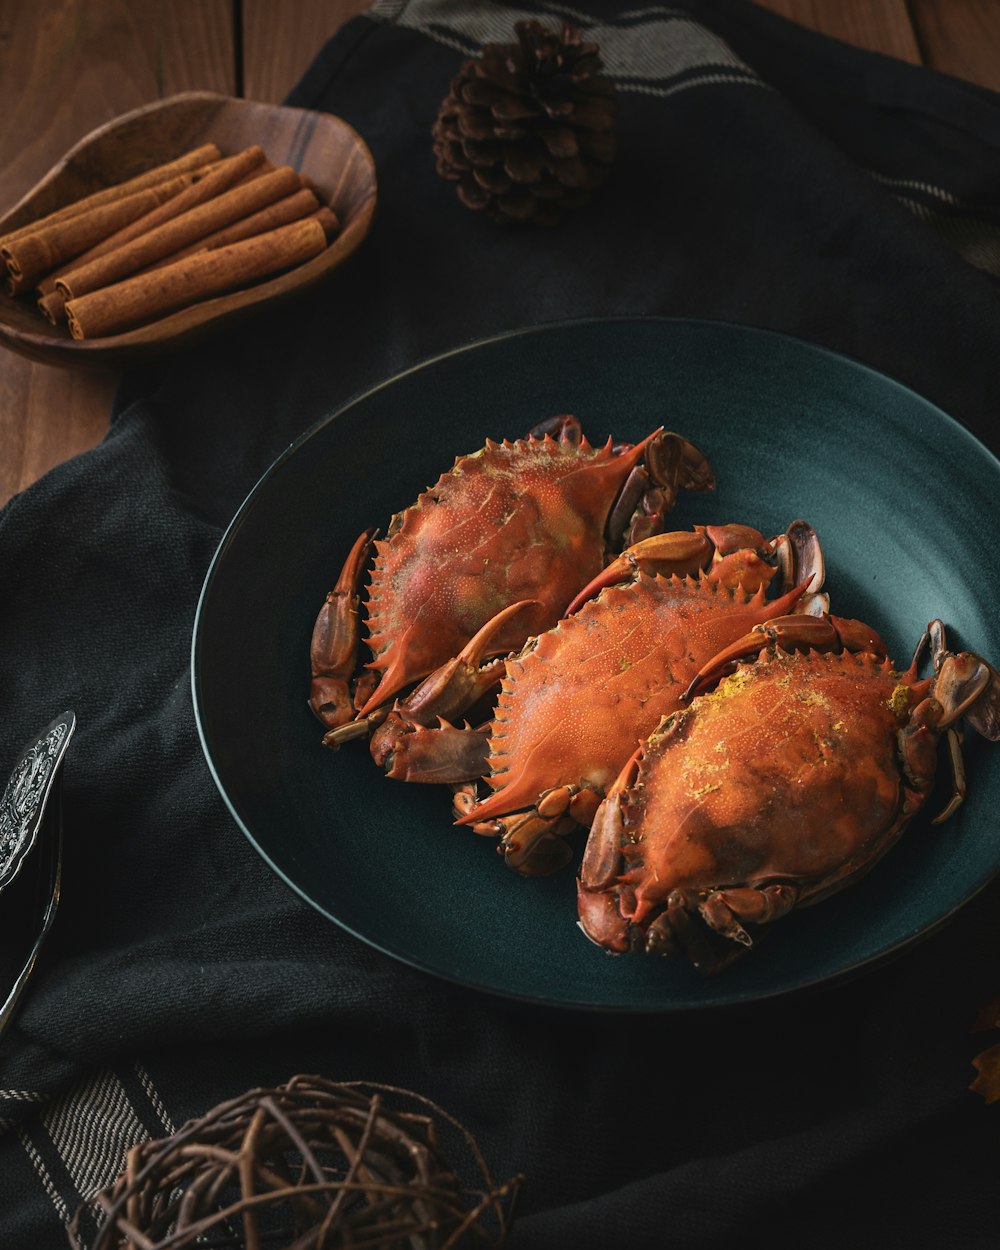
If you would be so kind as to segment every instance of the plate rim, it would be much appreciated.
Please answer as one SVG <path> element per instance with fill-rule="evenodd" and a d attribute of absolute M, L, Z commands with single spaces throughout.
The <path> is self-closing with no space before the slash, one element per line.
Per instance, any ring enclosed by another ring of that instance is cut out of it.
<path fill-rule="evenodd" d="M 864 360 L 788 332 L 734 321 L 697 317 L 622 315 L 562 319 L 517 327 L 465 341 L 402 368 L 374 384 L 358 389 L 332 410 L 316 419 L 270 462 L 251 487 L 226 526 L 206 570 L 194 613 L 190 651 L 190 678 L 194 720 L 202 752 L 213 781 L 237 827 L 272 872 L 302 900 L 352 938 L 423 975 L 495 998 L 528 1006 L 616 1015 L 668 1015 L 729 1010 L 768 1003 L 790 996 L 823 992 L 862 976 L 894 960 L 943 929 L 1000 875 L 1000 867 L 970 888 L 957 903 L 916 932 L 904 932 L 894 943 L 833 973 L 806 978 L 793 984 L 745 994 L 725 994 L 699 1001 L 687 1000 L 655 1004 L 619 1002 L 611 1003 L 557 999 L 482 982 L 433 967 L 407 951 L 362 933 L 323 906 L 274 862 L 239 813 L 216 768 L 201 714 L 199 650 L 206 607 L 225 555 L 270 479 L 322 430 L 350 410 L 408 376 L 477 350 L 534 335 L 590 327 L 639 325 L 727 330 L 784 342 L 799 350 L 858 368 L 924 406 L 974 444 L 1000 470 L 1000 457 L 965 423 L 905 383 Z"/>

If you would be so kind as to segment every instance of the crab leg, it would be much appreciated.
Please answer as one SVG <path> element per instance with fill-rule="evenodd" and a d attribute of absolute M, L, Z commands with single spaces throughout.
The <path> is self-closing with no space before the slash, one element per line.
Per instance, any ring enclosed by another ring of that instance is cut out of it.
<path fill-rule="evenodd" d="M 699 914 L 711 928 L 725 936 L 746 946 L 752 945 L 752 939 L 741 923 L 766 924 L 781 917 L 793 909 L 799 893 L 788 885 L 772 884 L 761 887 L 750 886 L 713 890 L 698 907 Z"/>
<path fill-rule="evenodd" d="M 704 905 L 696 891 L 678 889 L 671 892 L 664 909 L 650 925 L 645 938 L 645 948 L 648 953 L 670 956 L 681 950 L 700 972 L 710 975 L 720 972 L 742 954 L 749 943 L 749 936 L 734 916 L 729 917 L 729 931 L 718 930 L 702 912 Z M 717 934 L 731 940 L 724 943 L 719 942 Z M 726 923 L 720 914 L 719 924 Z"/>
<path fill-rule="evenodd" d="M 846 650 L 854 653 L 865 652 L 881 656 L 887 655 L 886 646 L 871 627 L 859 621 L 824 614 L 820 617 L 796 614 L 776 618 L 755 627 L 740 639 L 721 651 L 703 666 L 692 680 L 684 694 L 683 701 L 688 702 L 722 675 L 732 663 L 751 658 L 769 646 L 788 651 L 806 651 L 813 649 L 836 653 Z"/>
<path fill-rule="evenodd" d="M 500 836 L 501 840 L 498 850 L 503 854 L 507 865 L 524 875 L 545 875 L 566 865 L 573 853 L 561 835 L 570 832 L 580 825 L 589 825 L 601 803 L 599 795 L 588 787 L 564 785 L 546 790 L 532 809 L 488 822 L 481 829 L 473 825 L 477 832 L 492 832 Z"/>
<path fill-rule="evenodd" d="M 390 777 L 411 782 L 448 783 L 465 782 L 482 776 L 487 766 L 489 736 L 486 729 L 460 728 L 449 723 L 449 719 L 463 713 L 504 677 L 504 662 L 501 658 L 482 666 L 493 640 L 511 618 L 535 600 L 523 600 L 504 609 L 483 626 L 456 657 L 425 678 L 404 700 L 398 700 L 381 726 L 373 733 L 371 755 Z"/>
<path fill-rule="evenodd" d="M 962 734 L 960 729 L 955 726 L 951 726 L 945 731 L 952 777 L 952 793 L 947 804 L 932 820 L 932 824 L 941 824 L 948 820 L 961 805 L 966 796 L 967 788 L 964 762 L 962 754 Z"/>
<path fill-rule="evenodd" d="M 312 680 L 309 705 L 320 721 L 330 729 L 341 726 L 354 718 L 355 712 L 350 683 L 356 669 L 359 640 L 359 583 L 376 529 L 367 529 L 358 537 L 348 555 L 335 586 L 328 594 L 314 625 L 310 649 Z"/>
<path fill-rule="evenodd" d="M 672 891 L 664 908 L 648 927 L 644 942 L 645 950 L 652 955 L 673 956 L 682 951 L 699 971 L 708 974 L 718 973 L 732 962 L 754 941 L 741 922 L 763 925 L 784 916 L 795 907 L 799 892 L 789 885 L 772 884 L 764 886 L 713 890 L 703 898 L 697 891 L 682 889 Z M 715 935 L 727 938 L 727 944 L 719 944 Z"/>

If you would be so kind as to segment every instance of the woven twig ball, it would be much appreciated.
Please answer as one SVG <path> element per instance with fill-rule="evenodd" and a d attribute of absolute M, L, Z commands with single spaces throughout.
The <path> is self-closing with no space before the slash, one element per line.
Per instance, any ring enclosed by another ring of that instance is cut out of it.
<path fill-rule="evenodd" d="M 584 39 L 580 30 L 567 22 L 556 32 L 531 19 L 515 23 L 516 40 L 510 44 L 485 43 L 479 56 L 464 61 L 440 107 L 433 131 L 435 166 L 441 176 L 455 183 L 460 202 L 499 223 L 520 222 L 554 225 L 569 211 L 581 207 L 605 178 L 615 157 L 614 121 L 617 103 L 614 85 L 603 73 L 597 44 Z"/>
<path fill-rule="evenodd" d="M 69 1230 L 72 1245 L 80 1245 L 83 1226 L 95 1215 L 101 1221 L 90 1250 L 185 1250 L 190 1247 L 238 1247 L 242 1250 L 330 1250 L 334 1247 L 364 1247 L 368 1250 L 449 1250 L 462 1246 L 500 1246 L 505 1238 L 520 1177 L 498 1186 L 470 1133 L 437 1105 L 409 1091 L 363 1082 L 334 1082 L 313 1076 L 297 1076 L 278 1088 L 251 1090 L 183 1126 L 169 1138 L 141 1143 L 130 1150 L 123 1175 L 79 1210 Z M 456 1164 L 444 1156 L 440 1138 L 458 1145 L 462 1156 Z"/>

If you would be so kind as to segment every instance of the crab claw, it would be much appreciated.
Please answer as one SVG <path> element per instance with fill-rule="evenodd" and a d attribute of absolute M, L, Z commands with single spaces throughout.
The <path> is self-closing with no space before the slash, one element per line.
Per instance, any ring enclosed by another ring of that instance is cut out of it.
<path fill-rule="evenodd" d="M 679 490 L 702 491 L 713 490 L 715 485 L 711 467 L 702 452 L 685 438 L 661 428 L 638 444 L 616 446 L 618 456 L 641 454 L 641 461 L 633 464 L 607 519 L 607 535 L 614 545 L 624 540 L 630 544 L 662 531 L 665 516 L 673 509 Z"/>
<path fill-rule="evenodd" d="M 457 656 L 424 679 L 405 699 L 397 701 L 382 725 L 372 734 L 371 755 L 390 777 L 412 782 L 463 782 L 483 775 L 488 754 L 488 736 L 478 730 L 457 728 L 449 722 L 465 711 L 504 676 L 504 664 L 501 659 L 482 667 L 482 662 L 497 634 L 513 616 L 536 601 L 524 600 L 504 608 L 482 627 Z"/>
<path fill-rule="evenodd" d="M 825 581 L 825 566 L 823 554 L 815 529 L 806 521 L 799 519 L 791 523 L 783 535 L 777 537 L 775 544 L 784 586 L 792 586 L 811 579 L 809 594 L 817 597 Z"/>
<path fill-rule="evenodd" d="M 538 601 L 529 599 L 519 601 L 501 610 L 482 626 L 458 655 L 425 678 L 408 696 L 397 704 L 397 709 L 409 720 L 421 725 L 432 725 L 440 718 L 451 720 L 462 713 L 503 677 L 503 662 L 483 668 L 481 663 L 489 653 L 494 639 L 510 619 Z"/>
<path fill-rule="evenodd" d="M 622 796 L 633 784 L 637 775 L 643 747 L 636 749 L 620 771 L 594 815 L 581 866 L 581 884 L 583 889 L 595 891 L 608 889 L 619 876 L 622 866 L 621 849 L 624 829 L 622 807 Z"/>
<path fill-rule="evenodd" d="M 930 646 L 935 671 L 934 696 L 943 706 L 946 718 L 942 723 L 946 725 L 963 716 L 983 736 L 992 741 L 1000 740 L 1000 673 L 980 657 L 968 652 L 956 654 L 948 650 L 945 626 L 939 618 L 929 623 L 915 650 L 911 667 L 914 677 L 924 650 Z"/>
<path fill-rule="evenodd" d="M 805 651 L 813 649 L 837 653 L 845 650 L 856 653 L 864 652 L 885 657 L 888 650 L 877 633 L 863 622 L 826 614 L 816 617 L 805 614 L 795 614 L 775 618 L 755 627 L 741 638 L 722 650 L 702 667 L 692 680 L 681 699 L 688 702 L 723 674 L 730 664 L 753 657 L 769 646 L 788 651 Z M 806 583 L 797 589 L 803 592 L 809 587 Z"/>
<path fill-rule="evenodd" d="M 630 923 L 621 914 L 616 893 L 612 888 L 619 877 L 623 864 L 622 848 L 623 826 L 622 797 L 635 781 L 642 751 L 640 746 L 623 767 L 594 816 L 584 854 L 578 886 L 577 901 L 580 928 L 590 940 L 614 953 L 624 953 L 631 948 Z"/>
<path fill-rule="evenodd" d="M 361 576 L 376 529 L 370 528 L 361 533 L 350 550 L 334 588 L 329 592 L 315 622 L 311 640 L 310 656 L 313 676 L 309 704 L 314 713 L 323 724 L 332 729 L 352 720 L 356 712 L 350 689 L 350 679 L 355 670 L 359 640 L 358 613 L 358 589 Z"/>
<path fill-rule="evenodd" d="M 698 492 L 710 491 L 715 489 L 715 479 L 710 466 L 704 455 L 693 443 L 676 433 L 659 430 L 647 441 L 644 458 L 651 477 L 667 496 L 667 508 L 672 507 L 677 491 L 681 489 Z"/>
<path fill-rule="evenodd" d="M 715 547 L 703 526 L 691 531 L 678 531 L 654 535 L 632 545 L 608 565 L 580 591 L 568 606 L 565 615 L 571 615 L 602 589 L 632 577 L 640 570 L 682 575 L 695 573 L 706 566 L 712 557 Z"/>
<path fill-rule="evenodd" d="M 467 727 L 461 728 L 442 720 L 433 728 L 406 722 L 394 711 L 373 735 L 371 753 L 376 763 L 384 769 L 387 777 L 413 783 L 454 784 L 468 783 L 483 775 L 488 759 L 488 737 L 484 732 Z"/>
<path fill-rule="evenodd" d="M 944 657 L 934 683 L 934 697 L 943 707 L 940 727 L 946 727 L 963 716 L 984 736 L 993 741 L 1000 740 L 1000 675 L 988 663 L 972 653 L 964 652 L 959 654 L 949 654 Z"/>
<path fill-rule="evenodd" d="M 990 679 L 978 698 L 967 710 L 966 719 L 981 735 L 992 741 L 1000 741 L 1000 674 L 992 666 L 987 664 L 990 674 Z"/>
<path fill-rule="evenodd" d="M 613 954 L 624 954 L 630 950 L 630 924 L 621 914 L 614 893 L 588 890 L 578 881 L 577 902 L 580 929 L 591 941 Z"/>

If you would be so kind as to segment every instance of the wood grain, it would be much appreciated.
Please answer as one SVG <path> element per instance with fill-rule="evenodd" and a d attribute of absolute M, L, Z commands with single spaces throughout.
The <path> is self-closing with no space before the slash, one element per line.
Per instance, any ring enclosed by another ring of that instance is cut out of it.
<path fill-rule="evenodd" d="M 906 0 L 755 0 L 759 5 L 820 33 L 868 50 L 877 52 L 913 63 L 920 63 L 920 49 L 911 23 Z M 943 9 L 951 0 L 935 0 L 936 6 Z"/>
<path fill-rule="evenodd" d="M 284 99 L 305 71 L 326 40 L 331 37 L 344 22 L 369 7 L 370 0 L 279 0 L 242 0 L 243 93 L 246 98 L 277 103 Z"/>
<path fill-rule="evenodd" d="M 123 0 L 42 0 L 28 4 L 20 0 L 0 0 L 0 166 L 3 170 L 3 208 L 21 196 L 71 146 L 88 131 L 137 106 L 178 92 L 197 88 L 231 94 L 236 83 L 230 0 L 184 0 L 184 4 L 164 4 Z"/>
<path fill-rule="evenodd" d="M 72 144 L 93 128 L 138 105 L 196 86 L 231 93 L 235 80 L 230 0 L 187 0 L 177 5 L 121 0 L 0 0 L 0 212 L 8 207 L 41 178 Z M 106 374 L 89 375 L 38 365 L 6 351 L 0 352 L 0 505 L 55 464 L 97 443 L 104 433 L 117 376 Z"/>
<path fill-rule="evenodd" d="M 957 76 L 996 91 L 1000 91 L 1000 4 L 995 0 L 909 0 L 910 13 L 925 64 L 937 70 Z"/>
<path fill-rule="evenodd" d="M 73 372 L 38 364 L 5 352 L 0 362 L 0 505 L 59 463 L 96 445 L 106 432 L 109 413 L 120 375 L 110 372 Z"/>

